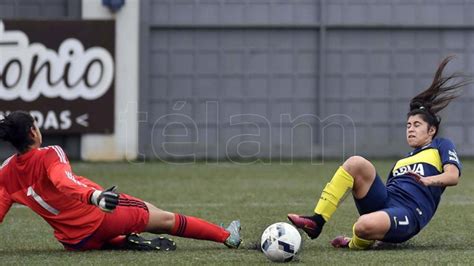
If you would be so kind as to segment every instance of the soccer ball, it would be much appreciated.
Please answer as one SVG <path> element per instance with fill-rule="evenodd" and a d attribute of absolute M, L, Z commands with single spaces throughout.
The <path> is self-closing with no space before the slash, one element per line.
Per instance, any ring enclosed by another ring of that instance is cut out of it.
<path fill-rule="evenodd" d="M 292 260 L 295 256 L 299 250 L 301 245 L 301 236 L 295 227 L 287 223 L 281 222 L 270 225 L 265 230 L 262 235 L 261 240 L 261 248 L 263 252 L 267 258 L 274 262 L 287 262 Z"/>

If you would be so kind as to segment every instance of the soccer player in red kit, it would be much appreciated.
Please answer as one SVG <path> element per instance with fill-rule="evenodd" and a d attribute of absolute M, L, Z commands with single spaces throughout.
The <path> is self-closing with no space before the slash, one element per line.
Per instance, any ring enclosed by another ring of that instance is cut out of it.
<path fill-rule="evenodd" d="M 156 250 L 173 250 L 177 247 L 172 240 L 164 237 L 159 237 L 150 241 L 142 238 L 135 233 L 147 232 L 159 234 L 165 233 L 176 236 L 220 242 L 231 248 L 238 248 L 241 242 L 240 233 L 240 222 L 236 219 L 225 229 L 201 219 L 161 210 L 149 203 L 126 194 L 116 192 L 114 187 L 105 190 L 100 186 L 84 177 L 75 175 L 63 150 L 58 146 L 41 147 L 42 136 L 31 115 L 21 111 L 14 111 L 0 121 L 0 139 L 10 142 L 16 149 L 18 153 L 8 158 L 0 168 L 0 224 L 14 202 L 27 206 L 40 216 L 53 227 L 55 236 L 68 250 L 115 249 Z"/>

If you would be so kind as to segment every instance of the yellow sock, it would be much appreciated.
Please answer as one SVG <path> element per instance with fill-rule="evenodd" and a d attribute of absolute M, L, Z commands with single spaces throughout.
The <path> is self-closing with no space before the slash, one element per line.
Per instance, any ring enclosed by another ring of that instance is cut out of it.
<path fill-rule="evenodd" d="M 349 248 L 351 249 L 362 250 L 370 248 L 374 243 L 376 241 L 372 240 L 369 240 L 363 239 L 359 237 L 355 234 L 355 224 L 353 227 L 353 235 L 350 242 L 349 243 Z"/>
<path fill-rule="evenodd" d="M 314 212 L 321 215 L 325 221 L 328 221 L 338 207 L 339 203 L 344 196 L 348 190 L 352 189 L 353 185 L 354 179 L 348 172 L 344 170 L 342 165 L 336 172 L 330 182 L 326 185 L 316 206 Z"/>

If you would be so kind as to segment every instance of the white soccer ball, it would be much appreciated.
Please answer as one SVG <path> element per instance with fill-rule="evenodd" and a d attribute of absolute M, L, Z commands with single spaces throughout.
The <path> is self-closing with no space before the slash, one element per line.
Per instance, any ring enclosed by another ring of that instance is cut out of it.
<path fill-rule="evenodd" d="M 267 258 L 274 262 L 287 262 L 292 260 L 298 252 L 301 246 L 301 236 L 298 231 L 295 227 L 287 223 L 281 222 L 270 225 L 265 230 L 262 235 L 261 240 L 261 248 L 263 252 Z"/>

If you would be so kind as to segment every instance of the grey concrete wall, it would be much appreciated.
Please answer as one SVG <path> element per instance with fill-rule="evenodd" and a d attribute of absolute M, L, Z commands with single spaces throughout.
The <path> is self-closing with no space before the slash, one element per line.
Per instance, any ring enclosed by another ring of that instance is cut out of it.
<path fill-rule="evenodd" d="M 22 19 L 56 19 L 79 18 L 81 13 L 80 5 L 80 1 L 74 0 L 0 0 L 0 18 L 7 19 L 7 18 Z"/>
<path fill-rule="evenodd" d="M 149 159 L 192 158 L 276 158 L 301 157 L 308 158 L 333 157 L 343 159 L 355 153 L 371 156 L 394 156 L 406 153 L 409 149 L 405 142 L 405 122 L 409 99 L 429 85 L 439 62 L 447 55 L 454 54 L 458 56 L 447 69 L 473 74 L 474 20 L 471 15 L 474 8 L 474 1 L 382 1 L 342 0 L 320 1 L 173 1 L 142 1 L 142 72 L 141 96 L 140 153 Z M 462 97 L 454 102 L 444 111 L 441 135 L 450 136 L 456 143 L 462 155 L 474 155 L 473 90 L 471 85 Z"/>

